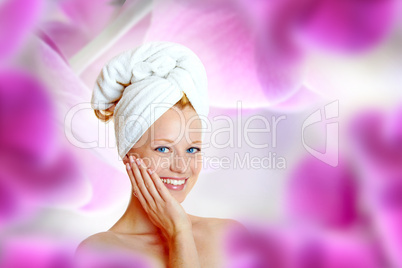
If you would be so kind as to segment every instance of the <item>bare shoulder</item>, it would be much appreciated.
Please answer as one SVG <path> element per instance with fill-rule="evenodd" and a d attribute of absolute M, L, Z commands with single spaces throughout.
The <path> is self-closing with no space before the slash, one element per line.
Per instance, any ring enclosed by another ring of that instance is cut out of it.
<path fill-rule="evenodd" d="M 193 224 L 194 228 L 200 232 L 204 234 L 208 233 L 208 235 L 214 234 L 215 235 L 223 235 L 230 232 L 242 232 L 246 233 L 247 229 L 239 222 L 235 220 L 231 219 L 213 218 L 206 218 L 194 216 L 190 217 L 194 217 Z"/>
<path fill-rule="evenodd" d="M 108 232 L 103 232 L 92 235 L 81 242 L 77 248 L 76 252 L 79 254 L 80 252 L 84 252 L 97 250 L 101 250 L 112 246 L 117 244 L 119 239 L 113 232 L 106 231 Z"/>
<path fill-rule="evenodd" d="M 200 256 L 208 256 L 212 261 L 208 267 L 229 267 L 225 263 L 229 262 L 230 258 L 228 254 L 229 250 L 228 246 L 233 239 L 237 239 L 239 233 L 244 233 L 246 229 L 240 222 L 232 219 L 212 218 L 191 217 L 193 224 L 193 234 Z"/>
<path fill-rule="evenodd" d="M 130 251 L 123 247 L 123 241 L 119 235 L 111 231 L 104 232 L 98 233 L 87 238 L 80 243 L 75 252 L 74 261 L 74 267 L 86 268 L 87 267 L 155 267 L 153 266 L 149 266 L 144 257 L 144 255 L 136 251 Z"/>

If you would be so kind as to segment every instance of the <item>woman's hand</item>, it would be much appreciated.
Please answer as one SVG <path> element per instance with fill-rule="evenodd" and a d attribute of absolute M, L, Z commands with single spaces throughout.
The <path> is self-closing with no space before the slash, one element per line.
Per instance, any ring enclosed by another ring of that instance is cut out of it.
<path fill-rule="evenodd" d="M 126 157 L 122 160 L 126 163 L 126 168 L 132 183 L 133 189 L 139 201 L 153 224 L 159 228 L 167 240 L 169 248 L 169 263 L 168 267 L 183 268 L 191 267 L 196 268 L 200 268 L 200 263 L 192 231 L 192 223 L 182 207 L 173 197 L 167 189 L 157 174 L 152 170 L 147 168 L 142 160 L 130 155 L 130 159 Z"/>
<path fill-rule="evenodd" d="M 163 183 L 159 176 L 152 170 L 146 167 L 142 160 L 133 156 L 128 157 L 126 156 L 123 160 L 126 164 L 126 168 L 132 184 L 134 192 L 139 201 L 153 224 L 158 227 L 169 241 L 173 239 L 181 233 L 192 232 L 192 225 L 188 216 L 185 212 L 180 203 L 175 200 Z"/>

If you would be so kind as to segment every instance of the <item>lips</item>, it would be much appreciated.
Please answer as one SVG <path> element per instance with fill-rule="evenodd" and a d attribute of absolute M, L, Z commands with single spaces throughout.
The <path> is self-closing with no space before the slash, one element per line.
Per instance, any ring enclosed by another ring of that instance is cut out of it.
<path fill-rule="evenodd" d="M 179 191 L 183 190 L 185 186 L 188 179 L 188 177 L 183 177 L 179 178 L 175 177 L 160 177 L 162 181 L 167 188 L 172 190 Z"/>

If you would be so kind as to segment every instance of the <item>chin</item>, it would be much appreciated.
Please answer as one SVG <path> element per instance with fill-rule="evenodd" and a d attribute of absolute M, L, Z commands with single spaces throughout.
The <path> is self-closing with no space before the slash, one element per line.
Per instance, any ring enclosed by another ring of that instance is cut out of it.
<path fill-rule="evenodd" d="M 184 193 L 179 193 L 174 191 L 170 191 L 170 192 L 174 198 L 175 198 L 177 202 L 181 203 L 185 200 L 186 196 L 185 197 Z"/>

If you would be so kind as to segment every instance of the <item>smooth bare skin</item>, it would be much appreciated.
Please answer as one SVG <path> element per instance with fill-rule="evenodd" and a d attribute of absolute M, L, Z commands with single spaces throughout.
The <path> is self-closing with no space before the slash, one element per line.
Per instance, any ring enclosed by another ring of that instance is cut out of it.
<path fill-rule="evenodd" d="M 171 108 L 158 119 L 147 131 L 130 151 L 123 160 L 129 177 L 136 196 L 133 195 L 125 212 L 115 225 L 107 232 L 96 234 L 83 241 L 77 251 L 83 251 L 90 249 L 109 247 L 121 249 L 143 255 L 150 260 L 152 267 L 191 268 L 202 267 L 207 268 L 224 267 L 224 236 L 229 227 L 244 228 L 237 222 L 230 220 L 197 217 L 186 213 L 180 203 L 184 200 L 195 184 L 197 180 L 202 167 L 201 142 L 201 122 L 191 105 L 177 111 Z M 165 186 L 159 177 L 188 177 L 185 188 L 181 191 L 170 190 Z M 140 157 L 144 161 L 137 161 Z"/>

